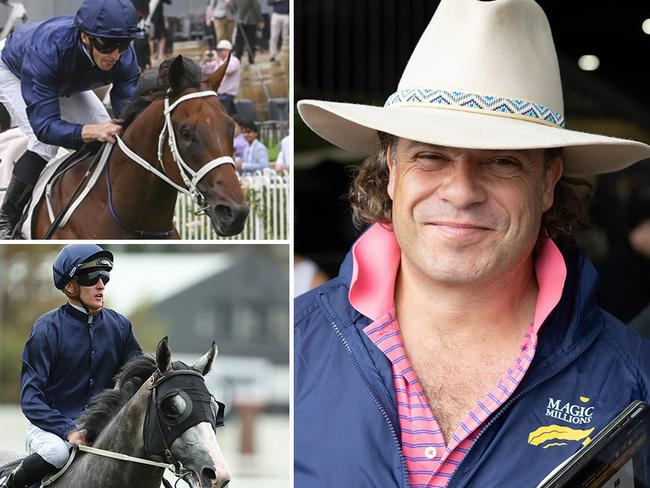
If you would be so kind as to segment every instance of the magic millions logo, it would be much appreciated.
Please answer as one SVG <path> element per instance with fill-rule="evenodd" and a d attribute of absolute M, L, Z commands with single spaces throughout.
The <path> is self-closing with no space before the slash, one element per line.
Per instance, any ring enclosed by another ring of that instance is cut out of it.
<path fill-rule="evenodd" d="M 553 424 L 541 426 L 529 434 L 528 443 L 535 446 L 539 446 L 545 449 L 554 446 L 562 446 L 567 445 L 569 441 L 576 441 L 586 445 L 591 441 L 590 436 L 595 428 L 586 429 L 577 427 L 586 427 L 592 420 L 594 412 L 594 407 L 589 404 L 590 398 L 582 396 L 579 398 L 580 403 L 567 402 L 557 399 L 549 398 L 546 407 L 545 415 L 573 426 Z"/>
<path fill-rule="evenodd" d="M 564 402 L 550 398 L 546 407 L 546 411 L 545 415 L 572 424 L 586 424 L 591 423 L 594 410 L 594 406 L 588 406 L 589 398 L 585 397 L 580 397 L 581 404 L 573 404 L 570 402 Z"/>

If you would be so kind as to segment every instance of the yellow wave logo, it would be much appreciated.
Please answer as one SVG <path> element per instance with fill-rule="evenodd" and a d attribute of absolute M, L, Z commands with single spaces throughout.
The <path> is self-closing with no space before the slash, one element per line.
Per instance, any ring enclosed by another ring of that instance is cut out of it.
<path fill-rule="evenodd" d="M 554 424 L 552 425 L 542 426 L 530 433 L 528 439 L 528 443 L 534 446 L 540 446 L 545 449 L 549 447 L 567 445 L 567 442 L 557 442 L 560 441 L 576 441 L 581 442 L 584 447 L 591 442 L 591 438 L 589 437 L 594 430 L 594 428 L 586 430 L 575 429 L 568 427 Z"/>

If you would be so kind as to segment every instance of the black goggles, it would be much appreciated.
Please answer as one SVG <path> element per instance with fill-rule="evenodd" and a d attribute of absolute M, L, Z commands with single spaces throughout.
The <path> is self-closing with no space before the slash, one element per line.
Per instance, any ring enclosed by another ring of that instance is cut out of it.
<path fill-rule="evenodd" d="M 131 42 L 131 39 L 103 38 L 99 37 L 90 37 L 91 44 L 96 50 L 103 54 L 109 54 L 113 52 L 117 49 L 121 53 L 127 50 Z"/>
<path fill-rule="evenodd" d="M 100 278 L 102 280 L 103 284 L 107 284 L 110 279 L 110 271 L 103 269 L 98 270 L 84 271 L 76 275 L 76 278 L 79 285 L 84 286 L 93 286 L 97 284 Z"/>

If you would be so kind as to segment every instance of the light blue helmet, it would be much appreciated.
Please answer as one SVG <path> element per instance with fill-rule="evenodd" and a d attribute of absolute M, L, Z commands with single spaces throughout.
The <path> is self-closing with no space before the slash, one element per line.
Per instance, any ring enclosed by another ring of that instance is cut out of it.
<path fill-rule="evenodd" d="M 75 20 L 76 26 L 82 31 L 92 37 L 123 39 L 131 39 L 144 37 L 144 32 L 137 26 L 140 20 L 134 6 L 130 0 L 84 0 L 77 12 Z"/>
<path fill-rule="evenodd" d="M 61 291 L 65 286 L 76 274 L 81 265 L 95 261 L 95 267 L 99 267 L 109 269 L 113 268 L 113 254 L 94 244 L 72 244 L 64 247 L 57 256 L 53 264 L 53 276 L 55 287 Z"/>

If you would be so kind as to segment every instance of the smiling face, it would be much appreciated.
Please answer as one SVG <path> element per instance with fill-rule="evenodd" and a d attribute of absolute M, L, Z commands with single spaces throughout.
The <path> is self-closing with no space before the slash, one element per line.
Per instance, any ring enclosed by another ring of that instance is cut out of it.
<path fill-rule="evenodd" d="M 435 146 L 399 138 L 396 148 L 391 148 L 388 163 L 390 175 L 387 191 L 392 200 L 392 221 L 396 236 L 402 250 L 402 271 L 414 271 L 435 282 L 451 284 L 484 283 L 509 274 L 531 263 L 533 249 L 539 233 L 542 213 L 552 206 L 554 187 L 561 174 L 562 162 L 558 157 L 545 164 L 543 150 L 472 150 Z"/>

